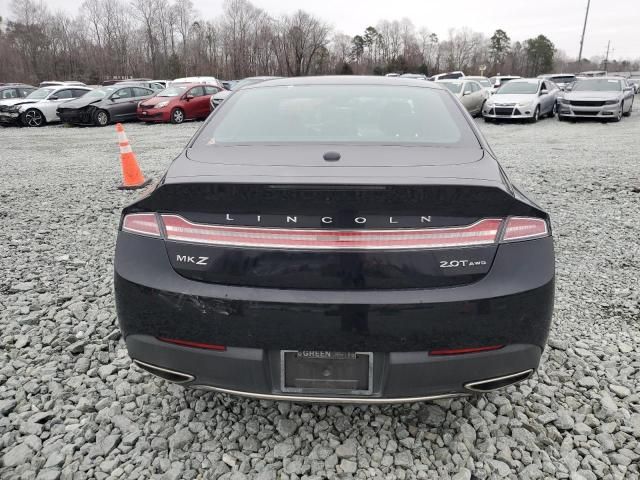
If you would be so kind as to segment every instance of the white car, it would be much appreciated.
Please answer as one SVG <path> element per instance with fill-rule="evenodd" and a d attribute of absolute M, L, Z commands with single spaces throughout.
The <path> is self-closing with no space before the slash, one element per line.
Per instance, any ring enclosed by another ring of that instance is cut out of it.
<path fill-rule="evenodd" d="M 483 109 L 483 116 L 486 122 L 491 122 L 503 119 L 524 119 L 534 123 L 543 117 L 547 116 L 551 117 L 555 116 L 557 109 L 557 100 L 561 90 L 550 80 L 528 78 L 512 79 L 503 86 L 485 102 Z"/>
<path fill-rule="evenodd" d="M 222 84 L 219 80 L 214 77 L 204 76 L 198 76 L 196 77 L 188 77 L 178 78 L 171 81 L 170 84 L 185 83 L 201 83 L 213 85 L 217 86 L 221 88 L 224 88 Z"/>
<path fill-rule="evenodd" d="M 490 95 L 482 86 L 478 81 L 470 80 L 468 76 L 457 80 L 440 80 L 436 82 L 443 85 L 446 88 L 460 101 L 468 112 L 473 116 L 481 115 L 483 107 Z"/>
<path fill-rule="evenodd" d="M 82 82 L 76 81 L 44 81 L 39 84 L 40 88 L 44 87 L 57 86 L 85 86 L 86 84 Z"/>
<path fill-rule="evenodd" d="M 465 77 L 465 76 L 464 72 L 460 71 L 452 71 L 454 72 L 443 73 L 431 76 L 428 80 L 430 81 L 434 81 L 452 79 L 457 79 Z"/>
<path fill-rule="evenodd" d="M 10 105 L 4 105 L 0 110 L 0 123 L 5 124 L 23 124 L 24 126 L 37 127 L 53 122 L 60 121 L 56 111 L 60 104 L 65 102 L 82 96 L 92 89 L 85 86 L 66 86 L 54 86 L 39 88 L 25 98 L 18 99 Z"/>
<path fill-rule="evenodd" d="M 473 80 L 479 83 L 482 87 L 488 94 L 489 96 L 492 92 L 493 88 L 492 84 L 488 78 L 483 76 L 466 76 L 465 79 L 468 80 Z"/>

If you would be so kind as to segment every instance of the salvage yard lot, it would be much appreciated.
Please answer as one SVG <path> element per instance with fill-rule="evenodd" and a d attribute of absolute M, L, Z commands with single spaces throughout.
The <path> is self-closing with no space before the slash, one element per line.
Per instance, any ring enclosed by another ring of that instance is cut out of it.
<path fill-rule="evenodd" d="M 120 209 L 139 194 L 117 190 L 120 166 L 114 128 L 69 128 L 62 126 L 0 129 L 2 184 L 0 191 L 0 328 L 0 478 L 120 478 L 297 478 L 472 478 L 507 478 L 638 479 L 640 474 L 640 214 L 640 113 L 617 124 L 544 120 L 536 124 L 479 124 L 511 179 L 551 214 L 557 253 L 557 298 L 551 338 L 538 373 L 525 383 L 485 397 L 383 407 L 303 405 L 249 400 L 184 389 L 154 378 L 131 365 L 117 327 L 112 291 L 112 260 Z M 178 125 L 124 124 L 145 175 L 157 179 L 201 123 Z"/>

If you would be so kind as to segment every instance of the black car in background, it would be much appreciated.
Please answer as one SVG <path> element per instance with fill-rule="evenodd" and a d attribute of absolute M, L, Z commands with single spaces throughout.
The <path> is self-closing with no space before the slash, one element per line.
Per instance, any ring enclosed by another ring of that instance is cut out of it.
<path fill-rule="evenodd" d="M 245 86 L 222 103 L 171 165 L 156 187 L 123 211 L 115 255 L 115 294 L 119 321 L 130 356 L 138 366 L 162 378 L 199 388 L 265 399 L 305 401 L 381 403 L 413 401 L 485 392 L 524 380 L 537 368 L 549 332 L 554 300 L 554 251 L 548 214 L 509 181 L 479 129 L 452 94 L 437 83 L 400 78 L 340 76 L 287 78 Z"/>
<path fill-rule="evenodd" d="M 110 123 L 136 119 L 136 112 L 138 103 L 154 95 L 155 91 L 137 84 L 117 84 L 110 86 L 102 87 L 91 91 L 81 98 L 66 103 L 57 109 L 57 113 L 63 123 L 82 125 L 106 126 Z"/>
<path fill-rule="evenodd" d="M 0 85 L 0 105 L 3 100 L 9 100 L 28 97 L 27 96 L 38 88 L 30 85 L 18 83 L 11 83 L 7 84 Z"/>

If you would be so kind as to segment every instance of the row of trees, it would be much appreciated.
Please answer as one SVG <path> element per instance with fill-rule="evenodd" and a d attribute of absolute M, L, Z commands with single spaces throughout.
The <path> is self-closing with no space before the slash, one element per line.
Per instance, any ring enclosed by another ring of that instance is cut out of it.
<path fill-rule="evenodd" d="M 12 0 L 10 19 L 0 19 L 0 81 L 22 81 L 35 82 L 46 79 L 77 79 L 92 83 L 113 77 L 132 77 L 172 78 L 189 75 L 214 75 L 220 78 L 240 78 L 253 75 L 366 74 L 382 74 L 390 72 L 417 72 L 430 75 L 444 71 L 462 70 L 468 73 L 535 75 L 553 71 L 575 71 L 599 68 L 600 59 L 570 61 L 545 35 L 514 42 L 504 30 L 498 30 L 490 37 L 467 28 L 449 30 L 445 39 L 424 28 L 418 28 L 409 20 L 392 21 L 384 20 L 353 37 L 334 31 L 328 23 L 302 10 L 276 18 L 246 0 L 226 0 L 219 17 L 209 20 L 202 19 L 191 0 L 84 0 L 75 16 L 50 11 L 44 0 Z M 638 62 L 610 62 L 609 70 L 639 69 Z"/>

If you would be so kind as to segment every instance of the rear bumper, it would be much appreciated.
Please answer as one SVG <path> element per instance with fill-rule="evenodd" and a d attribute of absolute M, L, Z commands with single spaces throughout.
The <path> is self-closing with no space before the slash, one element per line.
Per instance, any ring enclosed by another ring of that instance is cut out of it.
<path fill-rule="evenodd" d="M 189 384 L 255 395 L 282 395 L 279 385 L 279 350 L 359 351 L 374 352 L 374 394 L 366 398 L 403 399 L 468 393 L 465 383 L 536 369 L 549 331 L 553 307 L 554 281 L 553 242 L 551 238 L 500 245 L 491 270 L 483 279 L 465 286 L 421 290 L 329 291 L 237 287 L 205 283 L 181 277 L 171 267 L 163 241 L 119 232 L 115 259 L 115 290 L 119 322 L 132 358 L 148 364 L 188 374 L 194 377 Z M 434 349 L 475 347 L 488 345 L 507 345 L 500 350 L 455 356 L 431 357 L 427 352 Z M 228 346 L 226 351 L 218 352 L 178 346 L 158 341 L 156 336 Z"/>
<path fill-rule="evenodd" d="M 537 368 L 542 349 L 534 345 L 511 345 L 496 351 L 446 357 L 429 356 L 427 351 L 409 352 L 379 352 L 374 355 L 372 395 L 338 395 L 294 394 L 281 390 L 281 368 L 279 351 L 231 347 L 221 352 L 190 348 L 164 343 L 150 336 L 131 335 L 125 340 L 131 356 L 140 368 L 153 372 L 157 367 L 185 375 L 184 380 L 178 382 L 192 387 L 263 399 L 360 403 L 385 403 L 418 401 L 466 395 L 483 390 L 481 384 L 476 391 L 472 384 L 479 381 L 518 374 L 523 376 L 511 379 L 517 381 L 526 378 Z"/>

